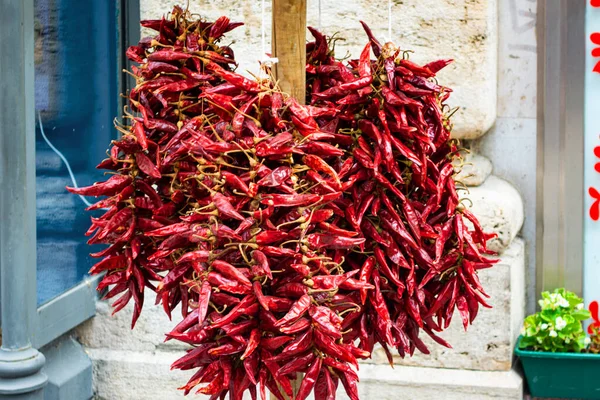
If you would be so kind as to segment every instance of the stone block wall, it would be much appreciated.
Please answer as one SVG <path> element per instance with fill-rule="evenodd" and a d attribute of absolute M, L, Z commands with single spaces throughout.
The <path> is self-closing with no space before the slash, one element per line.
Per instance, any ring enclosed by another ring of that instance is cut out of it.
<path fill-rule="evenodd" d="M 520 194 L 509 182 L 491 174 L 496 157 L 493 145 L 486 145 L 485 157 L 474 151 L 466 157 L 462 170 L 454 177 L 469 188 L 460 195 L 473 200 L 472 210 L 481 220 L 486 230 L 498 233 L 489 246 L 500 252 L 500 261 L 494 268 L 481 272 L 480 277 L 485 287 L 489 288 L 493 310 L 482 309 L 476 321 L 465 334 L 459 317 L 455 316 L 451 328 L 442 335 L 454 347 L 449 350 L 427 340 L 431 355 L 417 354 L 411 359 L 397 359 L 395 369 L 388 367 L 386 356 L 377 350 L 372 359 L 361 366 L 359 388 L 362 399 L 412 399 L 441 398 L 452 400 L 522 399 L 522 377 L 511 369 L 513 362 L 512 351 L 524 315 L 526 242 L 517 237 L 524 222 L 523 204 Z M 498 20 L 506 22 L 506 18 L 498 14 L 498 3 L 494 0 L 437 0 L 433 2 L 405 0 L 393 2 L 392 39 L 404 49 L 414 49 L 413 60 L 428 61 L 439 58 L 455 58 L 455 63 L 440 74 L 438 81 L 454 89 L 451 105 L 461 107 L 454 119 L 454 137 L 464 139 L 468 147 L 476 150 L 483 134 L 502 135 L 494 125 L 498 110 L 505 112 L 512 94 L 502 89 L 502 99 L 498 94 L 498 62 L 505 59 L 504 48 L 499 48 Z M 176 399 L 184 396 L 176 388 L 184 384 L 191 373 L 170 370 L 169 365 L 183 354 L 185 346 L 173 342 L 163 343 L 164 335 L 173 325 L 158 307 L 152 307 L 150 300 L 134 331 L 130 331 L 131 307 L 112 317 L 107 303 L 99 302 L 96 316 L 75 330 L 75 335 L 86 348 L 94 367 L 94 386 L 97 399 Z M 336 44 L 336 53 L 341 57 L 348 51 L 356 57 L 366 42 L 359 23 L 361 19 L 369 24 L 377 36 L 383 39 L 387 36 L 387 8 L 381 3 L 364 0 L 321 0 L 322 11 L 319 18 L 318 0 L 308 0 L 308 24 L 317 27 L 320 21 L 325 33 L 337 32 L 347 40 Z M 233 0 L 190 0 L 190 10 L 212 20 L 223 14 L 246 24 L 231 34 L 241 71 L 257 71 L 261 52 L 261 2 Z M 181 1 L 165 0 L 141 0 L 141 19 L 158 18 Z M 266 19 L 267 23 L 266 48 L 270 48 L 270 2 L 267 2 Z M 527 106 L 530 100 L 512 99 Z M 505 71 L 501 76 L 505 80 L 509 74 Z M 519 3 L 532 1 L 514 0 Z"/>

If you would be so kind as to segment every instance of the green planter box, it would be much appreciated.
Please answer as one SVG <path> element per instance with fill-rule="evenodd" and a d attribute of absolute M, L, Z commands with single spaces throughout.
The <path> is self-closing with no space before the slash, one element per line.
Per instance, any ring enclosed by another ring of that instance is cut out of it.
<path fill-rule="evenodd" d="M 545 397 L 579 399 L 600 399 L 600 355 L 581 353 L 557 353 L 520 350 L 517 343 L 515 354 L 520 358 L 531 395 L 535 397 Z"/>

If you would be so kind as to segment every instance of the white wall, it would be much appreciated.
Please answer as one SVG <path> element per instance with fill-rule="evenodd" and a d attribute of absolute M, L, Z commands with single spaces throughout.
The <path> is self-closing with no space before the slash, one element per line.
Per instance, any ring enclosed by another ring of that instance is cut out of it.
<path fill-rule="evenodd" d="M 528 313 L 534 312 L 537 295 L 535 291 L 536 180 L 536 163 L 537 107 L 536 103 L 537 81 L 537 58 L 535 25 L 537 4 L 536 0 L 500 0 L 499 5 L 498 56 L 498 103 L 496 123 L 475 147 L 493 162 L 493 173 L 511 182 L 520 191 L 525 207 L 525 220 L 521 234 L 526 244 L 526 291 L 527 295 L 526 306 Z"/>

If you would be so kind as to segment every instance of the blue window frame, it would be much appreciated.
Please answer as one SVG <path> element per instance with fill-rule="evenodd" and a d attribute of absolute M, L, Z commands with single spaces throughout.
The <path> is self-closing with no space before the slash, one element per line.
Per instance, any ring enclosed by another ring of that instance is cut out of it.
<path fill-rule="evenodd" d="M 35 0 L 35 52 L 36 166 L 37 273 L 37 304 L 42 304 L 79 284 L 85 277 L 93 261 L 88 254 L 95 249 L 86 244 L 85 232 L 89 226 L 90 213 L 84 212 L 89 200 L 67 193 L 64 186 L 87 185 L 102 179 L 103 173 L 95 169 L 95 165 L 104 158 L 107 146 L 114 134 L 112 120 L 117 115 L 119 98 L 117 49 L 118 5 L 115 1 Z"/>

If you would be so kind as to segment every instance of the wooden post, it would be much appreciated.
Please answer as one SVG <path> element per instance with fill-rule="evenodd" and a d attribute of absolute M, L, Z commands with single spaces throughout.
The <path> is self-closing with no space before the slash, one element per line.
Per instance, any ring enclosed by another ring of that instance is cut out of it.
<path fill-rule="evenodd" d="M 301 105 L 305 103 L 305 91 L 306 79 L 305 69 L 306 63 L 306 0 L 272 0 L 272 57 L 278 57 L 278 62 L 273 69 L 282 91 L 296 98 Z M 291 383 L 296 394 L 302 379 L 298 378 Z M 271 400 L 276 400 L 275 396 L 271 394 Z"/>
<path fill-rule="evenodd" d="M 304 105 L 306 79 L 305 75 L 306 57 L 306 0 L 272 0 L 272 56 L 279 60 L 274 69 L 275 75 L 283 92 L 287 93 L 296 98 L 300 103 Z"/>

